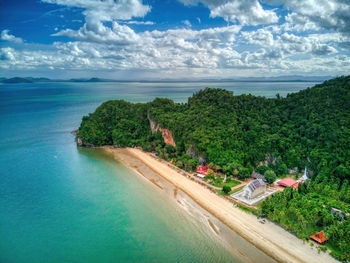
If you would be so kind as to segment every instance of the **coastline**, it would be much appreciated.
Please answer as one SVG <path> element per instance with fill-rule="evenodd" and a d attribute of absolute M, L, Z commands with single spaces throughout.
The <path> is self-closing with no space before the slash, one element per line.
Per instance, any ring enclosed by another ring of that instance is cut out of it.
<path fill-rule="evenodd" d="M 137 159 L 155 173 L 174 186 L 174 198 L 181 191 L 197 204 L 226 226 L 233 231 L 270 257 L 279 262 L 338 262 L 325 252 L 318 253 L 317 248 L 313 248 L 282 228 L 269 221 L 267 224 L 260 224 L 256 216 L 248 214 L 237 208 L 229 201 L 217 195 L 201 185 L 187 178 L 158 160 L 149 154 L 139 149 L 131 148 L 127 148 L 119 149 L 106 146 L 102 147 L 107 153 L 111 154 L 125 166 L 131 169 L 141 176 L 145 175 L 140 171 L 127 160 L 129 155 Z M 217 228 L 213 222 L 209 218 L 208 223 L 213 232 L 217 234 Z M 162 186 L 155 179 L 147 179 L 162 191 Z"/>

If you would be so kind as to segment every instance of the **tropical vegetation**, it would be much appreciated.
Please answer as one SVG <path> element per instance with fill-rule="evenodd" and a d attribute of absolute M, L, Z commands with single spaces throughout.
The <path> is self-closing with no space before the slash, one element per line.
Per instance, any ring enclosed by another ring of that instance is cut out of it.
<path fill-rule="evenodd" d="M 265 175 L 268 182 L 273 182 L 277 177 L 284 176 L 290 167 L 301 172 L 306 166 L 312 181 L 301 186 L 298 191 L 288 189 L 269 198 L 262 204 L 261 213 L 282 225 L 300 237 L 306 238 L 315 231 L 324 230 L 329 239 L 328 246 L 336 257 L 343 260 L 350 260 L 350 231 L 349 216 L 339 221 L 335 214 L 330 214 L 332 207 L 343 210 L 344 214 L 349 213 L 350 197 L 350 76 L 342 76 L 282 98 L 277 94 L 276 98 L 269 98 L 246 95 L 235 96 L 227 90 L 206 88 L 197 92 L 184 103 L 175 103 L 168 99 L 156 99 L 150 103 L 134 104 L 120 100 L 104 102 L 94 113 L 84 117 L 77 134 L 85 145 L 141 146 L 145 151 L 153 151 L 163 158 L 186 170 L 195 170 L 198 164 L 207 163 L 213 171 L 220 172 L 242 179 L 249 177 L 254 170 Z M 165 144 L 160 130 L 153 133 L 150 128 L 150 121 L 155 122 L 157 126 L 171 131 L 176 147 Z"/>

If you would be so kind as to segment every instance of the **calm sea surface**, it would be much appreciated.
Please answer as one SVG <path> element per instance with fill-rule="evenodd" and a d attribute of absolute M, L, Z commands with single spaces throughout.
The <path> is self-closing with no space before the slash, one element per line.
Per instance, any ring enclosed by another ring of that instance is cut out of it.
<path fill-rule="evenodd" d="M 250 93 L 255 95 L 271 97 L 278 93 L 282 96 L 316 84 L 303 82 L 261 83 L 240 82 L 222 83 L 66 83 L 0 84 L 0 262 L 180 262 L 237 262 L 237 259 L 214 241 L 192 221 L 179 211 L 148 184 L 96 150 L 77 150 L 71 131 L 79 127 L 82 116 L 92 112 L 101 102 L 112 99 L 123 99 L 133 102 L 146 102 L 158 97 L 166 97 L 178 102 L 184 102 L 194 92 L 204 87 L 216 87 L 231 90 L 235 94 Z"/>

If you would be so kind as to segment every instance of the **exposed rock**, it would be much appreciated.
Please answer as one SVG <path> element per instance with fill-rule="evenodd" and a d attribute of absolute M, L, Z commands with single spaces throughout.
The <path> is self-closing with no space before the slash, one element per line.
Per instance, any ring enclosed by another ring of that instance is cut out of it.
<path fill-rule="evenodd" d="M 165 144 L 167 144 L 172 145 L 175 149 L 176 147 L 176 146 L 175 142 L 173 138 L 172 131 L 167 129 L 159 128 L 159 129 L 162 133 L 162 134 Z"/>
<path fill-rule="evenodd" d="M 78 146 L 83 146 L 83 142 L 82 142 L 81 138 L 77 137 L 77 142 Z"/>
<path fill-rule="evenodd" d="M 153 134 L 157 131 L 158 131 L 160 127 L 159 126 L 155 121 L 150 118 L 149 114 L 148 112 L 147 116 L 150 123 L 150 126 L 152 134 Z"/>
<path fill-rule="evenodd" d="M 162 128 L 161 129 L 160 125 L 150 118 L 149 114 L 148 112 L 147 116 L 150 123 L 150 126 L 152 134 L 156 132 L 157 131 L 161 131 L 163 139 L 165 144 L 172 145 L 175 149 L 176 147 L 176 145 L 173 136 L 172 131 L 168 129 Z"/>
<path fill-rule="evenodd" d="M 187 150 L 186 149 L 186 154 L 190 154 L 192 157 L 193 158 L 198 158 L 197 154 L 196 153 L 196 149 L 195 145 L 191 144 Z"/>
<path fill-rule="evenodd" d="M 201 165 L 206 163 L 206 159 L 204 158 L 203 154 L 201 155 L 197 155 L 196 150 L 196 146 L 192 144 L 191 144 L 187 150 L 186 149 L 186 153 L 191 155 L 192 158 L 198 158 L 200 166 Z"/>
<path fill-rule="evenodd" d="M 200 166 L 201 165 L 202 165 L 206 163 L 206 159 L 204 157 L 200 156 L 198 158 Z"/>

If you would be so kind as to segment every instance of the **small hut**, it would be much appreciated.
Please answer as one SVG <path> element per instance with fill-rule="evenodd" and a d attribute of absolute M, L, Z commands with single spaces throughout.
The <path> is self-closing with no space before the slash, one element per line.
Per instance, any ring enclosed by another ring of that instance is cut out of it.
<path fill-rule="evenodd" d="M 320 244 L 324 244 L 327 240 L 327 238 L 326 238 L 323 230 L 310 236 L 310 240 L 311 239 Z"/>

